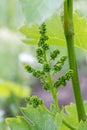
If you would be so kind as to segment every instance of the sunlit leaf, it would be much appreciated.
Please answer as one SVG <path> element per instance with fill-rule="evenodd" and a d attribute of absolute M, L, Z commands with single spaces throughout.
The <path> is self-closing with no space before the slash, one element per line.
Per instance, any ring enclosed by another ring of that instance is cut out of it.
<path fill-rule="evenodd" d="M 47 30 L 47 34 L 49 37 L 48 43 L 54 45 L 59 45 L 64 46 L 66 45 L 66 41 L 64 35 L 63 27 L 60 16 L 57 15 L 59 14 L 54 14 L 52 17 L 47 20 L 46 19 Z M 75 41 L 75 46 L 76 46 L 85 50 L 87 50 L 87 25 L 86 18 L 84 17 L 78 17 L 80 16 L 76 13 L 74 13 L 74 27 L 75 33 L 74 37 Z M 25 25 L 20 28 L 20 30 L 26 37 L 26 39 L 24 39 L 24 42 L 30 44 L 37 44 L 37 43 L 39 39 L 39 26 L 41 25 L 33 24 L 35 25 L 30 26 L 32 25 L 27 26 L 29 25 Z"/>
<path fill-rule="evenodd" d="M 76 46 L 85 50 L 87 50 L 87 26 L 86 17 L 79 17 L 79 16 L 76 12 L 74 15 L 74 23 L 75 37 L 75 44 Z"/>
<path fill-rule="evenodd" d="M 64 46 L 65 44 L 65 39 L 64 35 L 63 26 L 61 22 L 61 18 L 57 15 L 59 14 L 54 14 L 52 17 L 47 20 L 46 20 L 45 24 L 46 22 L 47 34 L 49 36 L 48 43 L 54 45 L 52 44 L 56 45 L 60 45 Z M 34 25 L 30 26 L 32 25 L 27 26 L 29 25 L 25 25 L 20 28 L 20 32 L 22 32 L 26 37 L 26 39 L 22 40 L 26 43 L 31 44 L 37 44 L 37 43 L 39 39 L 39 26 L 41 25 L 35 24 Z"/>

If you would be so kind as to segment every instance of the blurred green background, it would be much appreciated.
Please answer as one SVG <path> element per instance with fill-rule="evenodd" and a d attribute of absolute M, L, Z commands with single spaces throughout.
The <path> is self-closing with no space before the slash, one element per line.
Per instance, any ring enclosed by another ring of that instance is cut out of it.
<path fill-rule="evenodd" d="M 4 118 L 8 116 L 13 116 L 17 115 L 18 112 L 19 114 L 19 107 L 22 103 L 22 107 L 24 104 L 24 98 L 29 95 L 30 95 L 31 91 L 31 86 L 37 82 L 38 81 L 31 76 L 32 75 L 27 74 L 24 68 L 24 63 L 29 63 L 33 65 L 36 64 L 36 67 L 38 67 L 36 63 L 35 55 L 34 51 L 36 47 L 34 46 L 24 44 L 21 39 L 22 39 L 23 35 L 18 32 L 19 25 L 20 26 L 23 24 L 24 20 L 21 10 L 21 8 L 18 0 L 0 0 L 0 130 L 6 130 L 8 129 L 4 122 Z M 79 70 L 84 73 L 87 73 L 86 67 L 87 65 L 87 53 L 79 49 L 76 49 L 77 58 Z M 74 7 L 76 11 L 78 9 L 81 16 L 85 15 L 87 18 L 87 9 L 86 4 L 87 6 L 87 0 L 75 0 Z M 59 47 L 62 53 L 62 54 L 66 54 L 66 48 L 64 47 Z M 55 48 L 57 47 L 51 47 L 51 49 Z M 67 69 L 67 65 L 65 65 L 66 70 Z M 20 94 L 17 94 L 21 92 L 21 96 Z"/>
<path fill-rule="evenodd" d="M 32 78 L 28 75 L 24 69 L 24 63 L 28 62 L 32 64 L 33 62 L 34 64 L 35 60 L 32 51 L 34 48 L 31 46 L 26 45 L 21 42 L 22 36 L 18 31 L 18 27 L 23 23 L 23 18 L 22 14 L 20 10 L 20 6 L 18 0 L 0 0 L 0 130 L 6 130 L 8 129 L 4 121 L 5 117 L 10 116 L 16 116 L 19 112 L 19 106 L 24 105 L 25 101 L 26 100 L 24 100 L 26 96 L 30 95 L 31 91 L 31 89 L 29 85 L 33 84 L 35 82 L 31 82 L 31 80 Z M 30 78 L 30 83 L 29 81 Z"/>

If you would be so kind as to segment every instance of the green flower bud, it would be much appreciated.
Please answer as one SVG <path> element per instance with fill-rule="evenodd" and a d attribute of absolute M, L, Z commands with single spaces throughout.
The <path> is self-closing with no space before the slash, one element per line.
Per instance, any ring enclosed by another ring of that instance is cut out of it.
<path fill-rule="evenodd" d="M 31 102 L 34 108 L 38 107 L 39 103 L 38 97 L 36 96 L 32 96 L 31 98 Z"/>
<path fill-rule="evenodd" d="M 32 105 L 31 97 L 30 96 L 26 98 L 27 103 L 30 105 Z"/>
<path fill-rule="evenodd" d="M 32 73 L 33 72 L 33 68 L 29 65 L 27 64 L 26 63 L 25 68 L 29 73 Z"/>
<path fill-rule="evenodd" d="M 39 64 L 40 62 L 42 65 L 44 61 L 42 57 L 38 56 L 37 59 Z"/>
<path fill-rule="evenodd" d="M 45 82 L 43 86 L 44 90 L 48 91 L 50 89 L 50 85 L 49 84 Z"/>
<path fill-rule="evenodd" d="M 40 47 L 44 44 L 44 40 L 40 38 L 39 42 L 38 43 L 39 48 Z"/>
<path fill-rule="evenodd" d="M 30 100 L 30 96 L 28 97 L 26 97 L 26 100 L 29 104 Z"/>
<path fill-rule="evenodd" d="M 43 52 L 42 48 L 38 48 L 36 52 L 37 56 L 37 58 L 38 62 L 42 64 L 44 60 L 43 59 Z"/>
<path fill-rule="evenodd" d="M 43 71 L 45 72 L 49 72 L 51 68 L 50 67 L 48 63 L 45 63 L 43 66 Z"/>
<path fill-rule="evenodd" d="M 44 35 L 43 34 L 40 38 L 39 43 L 38 41 L 38 46 L 41 47 L 44 45 L 46 40 L 48 40 L 48 36 Z"/>
<path fill-rule="evenodd" d="M 44 39 L 45 41 L 49 39 L 49 37 L 45 35 L 44 34 Z"/>
<path fill-rule="evenodd" d="M 35 76 L 37 78 L 41 78 L 43 75 L 44 74 L 43 71 L 38 70 L 34 70 L 33 72 L 33 76 Z"/>
<path fill-rule="evenodd" d="M 61 85 L 66 86 L 66 82 L 65 75 L 60 77 L 61 79 Z"/>
<path fill-rule="evenodd" d="M 50 55 L 51 59 L 55 60 L 54 59 L 58 56 L 56 55 L 60 54 L 60 52 L 57 48 L 57 50 L 54 50 L 53 53 L 52 51 Z"/>
<path fill-rule="evenodd" d="M 53 70 L 56 72 L 60 71 L 62 68 L 61 64 L 57 65 L 56 63 L 53 67 Z"/>
<path fill-rule="evenodd" d="M 58 60 L 56 64 L 61 64 L 61 66 L 63 66 L 65 61 L 66 61 L 67 57 L 68 56 L 63 56 L 59 59 L 61 60 Z"/>
<path fill-rule="evenodd" d="M 72 78 L 73 74 L 73 70 L 69 70 L 65 75 L 65 79 L 68 80 Z"/>
<path fill-rule="evenodd" d="M 40 31 L 39 31 L 41 35 L 45 34 L 46 32 L 46 27 L 45 23 L 43 23 L 40 28 Z"/>
<path fill-rule="evenodd" d="M 60 61 L 64 63 L 66 61 L 67 57 L 67 56 L 62 56 L 60 60 L 62 60 Z"/>
<path fill-rule="evenodd" d="M 61 85 L 61 81 L 59 80 L 54 83 L 54 87 L 57 88 Z"/>
<path fill-rule="evenodd" d="M 41 56 L 39 57 L 43 56 L 43 50 L 40 48 L 39 47 L 36 51 L 37 56 Z"/>
<path fill-rule="evenodd" d="M 46 43 L 45 42 L 42 46 L 43 50 L 48 50 L 49 49 L 49 45 Z"/>
<path fill-rule="evenodd" d="M 63 76 L 59 77 L 59 79 L 54 83 L 54 87 L 57 88 L 62 85 L 65 86 L 66 86 L 66 83 L 65 76 Z"/>
<path fill-rule="evenodd" d="M 36 96 L 31 96 L 33 97 L 27 97 L 26 99 L 29 105 L 31 105 L 35 108 L 39 107 L 38 106 L 43 104 L 43 103 L 42 99 L 41 99 Z"/>

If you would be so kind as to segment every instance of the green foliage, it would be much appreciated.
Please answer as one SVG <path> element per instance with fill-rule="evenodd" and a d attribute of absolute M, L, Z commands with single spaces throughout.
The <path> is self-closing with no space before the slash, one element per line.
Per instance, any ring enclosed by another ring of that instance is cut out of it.
<path fill-rule="evenodd" d="M 27 23 L 39 23 L 37 22 L 41 23 L 44 22 L 46 18 L 50 17 L 60 6 L 63 2 L 63 0 L 53 0 L 55 1 L 51 0 L 37 0 L 39 1 L 33 0 L 34 1 L 30 0 L 20 0 L 22 7 L 23 12 L 26 19 Z"/>
<path fill-rule="evenodd" d="M 19 2 L 16 0 L 2 0 L 4 1 L 0 1 L 0 26 L 4 26 L 10 28 L 11 29 L 15 29 L 15 27 L 18 27 L 19 22 L 22 16 L 20 9 Z"/>
<path fill-rule="evenodd" d="M 47 27 L 47 35 L 49 36 L 48 43 L 48 44 L 52 44 L 56 45 L 65 46 L 66 41 L 64 36 L 63 27 L 60 16 L 57 15 L 59 14 L 54 14 L 51 18 L 47 19 L 45 23 L 46 23 Z M 86 38 L 87 30 L 87 25 L 86 18 L 84 17 L 79 17 L 79 16 L 75 11 L 73 18 L 74 16 L 74 20 L 75 34 L 75 46 L 85 50 L 87 50 L 87 36 Z M 22 40 L 26 43 L 31 44 L 36 44 L 38 42 L 39 36 L 39 29 L 38 31 L 39 26 L 38 24 L 34 24 L 32 25 L 25 25 L 20 28 L 20 32 L 22 32 L 26 37 L 26 39 Z"/>
<path fill-rule="evenodd" d="M 21 111 L 24 116 L 22 116 L 15 118 L 7 118 L 6 121 L 9 126 L 10 126 L 11 130 L 23 130 L 21 129 L 25 130 L 25 128 L 29 130 L 71 130 L 69 129 L 74 130 L 86 130 L 87 128 L 87 122 L 83 123 L 81 120 L 80 124 L 77 119 L 77 115 L 76 106 L 75 104 L 71 104 L 65 107 L 66 114 L 63 114 L 63 112 L 57 113 L 59 112 L 55 113 L 54 110 L 55 108 L 54 107 L 49 110 L 43 105 L 41 105 L 36 108 L 31 105 L 27 104 L 27 106 L 22 108 L 21 107 Z M 72 129 L 66 126 L 64 122 L 65 120 L 66 122 L 71 128 L 72 126 Z M 85 106 L 86 112 L 87 110 L 87 103 L 86 101 Z"/>
<path fill-rule="evenodd" d="M 71 125 L 77 128 L 79 124 L 77 116 L 76 105 L 75 104 L 71 104 L 67 106 L 65 106 L 65 110 L 66 114 L 64 114 L 64 118 L 66 121 L 67 122 L 70 124 L 73 124 Z M 68 130 L 68 128 L 63 124 L 61 128 L 61 130 Z"/>
<path fill-rule="evenodd" d="M 87 24 L 86 17 L 82 16 L 84 17 L 79 17 L 79 16 L 76 12 L 74 15 L 74 21 L 75 35 L 75 45 L 78 47 L 83 49 L 87 51 L 87 36 L 86 38 L 87 32 Z"/>
<path fill-rule="evenodd" d="M 73 126 L 74 126 L 76 130 L 86 130 L 87 128 L 87 122 L 82 122 L 84 121 L 78 122 L 77 115 L 76 105 L 71 103 L 70 105 L 66 106 L 65 105 L 65 110 L 66 114 L 63 115 L 64 120 L 66 120 L 66 122 L 67 122 Z M 61 128 L 61 130 L 71 130 L 69 129 L 63 124 Z M 87 113 L 87 102 L 84 102 L 84 106 Z"/>
<path fill-rule="evenodd" d="M 23 65 L 24 62 L 31 62 L 31 55 L 33 55 L 32 58 L 33 56 L 33 63 L 34 61 L 34 56 L 33 50 L 34 52 L 35 48 L 31 46 L 29 46 L 25 44 L 22 45 L 20 34 L 19 34 L 16 32 L 11 31 L 8 29 L 7 29 L 3 28 L 5 29 L 0 29 L 0 63 L 1 61 L 0 68 L 0 80 L 4 80 L 16 82 L 20 84 L 28 84 L 29 81 L 30 85 L 32 81 L 31 76 L 25 74 L 27 73 L 25 71 Z M 26 61 L 25 58 L 23 58 L 26 54 L 28 58 L 29 57 Z M 26 76 L 26 80 L 25 78 Z M 37 67 L 37 64 L 36 65 Z"/>
<path fill-rule="evenodd" d="M 13 118 L 11 121 L 8 117 L 7 122 L 10 126 L 12 130 L 17 130 L 15 129 L 20 130 L 26 130 L 24 129 L 29 130 L 33 130 L 26 120 L 22 117 L 16 117 L 18 118 Z"/>
<path fill-rule="evenodd" d="M 20 74 L 17 68 L 19 67 L 18 58 L 19 54 L 24 51 L 21 50 L 23 50 L 20 44 L 21 44 L 20 38 L 19 38 L 18 34 L 15 33 L 9 30 L 5 29 L 1 29 L 0 32 L 1 36 L 0 34 L 0 63 L 1 61 L 0 70 L 0 79 L 15 81 L 17 81 L 21 82 L 21 79 Z M 5 68 L 4 66 L 5 64 Z"/>
<path fill-rule="evenodd" d="M 85 122 L 81 122 L 79 125 L 78 130 L 87 130 L 87 121 Z"/>
<path fill-rule="evenodd" d="M 57 15 L 59 14 L 54 14 L 51 18 L 47 19 L 45 23 L 46 24 L 47 32 L 47 36 L 49 36 L 49 38 L 47 42 L 48 44 L 59 45 L 65 45 L 65 39 L 63 31 L 62 23 L 61 22 L 61 18 Z M 21 33 L 22 32 L 26 37 L 26 39 L 22 40 L 26 43 L 31 44 L 36 44 L 38 41 L 40 36 L 39 31 L 39 24 L 35 24 L 31 25 L 25 25 L 23 26 L 19 29 Z"/>
<path fill-rule="evenodd" d="M 9 82 L 1 82 L 0 85 L 0 97 L 10 97 L 12 93 L 16 96 L 21 98 L 24 97 L 28 96 L 30 93 L 30 89 L 27 87 L 23 87 L 17 84 Z"/>
<path fill-rule="evenodd" d="M 0 129 L 3 130 L 7 130 L 7 126 L 5 122 L 5 121 L 1 122 L 0 123 Z"/>
<path fill-rule="evenodd" d="M 20 130 L 25 130 L 25 128 L 29 130 L 59 130 L 61 125 L 62 120 L 63 119 L 59 117 L 61 117 L 61 113 L 59 114 L 60 113 L 56 113 L 56 115 L 55 115 L 46 109 L 44 105 L 43 107 L 43 105 L 38 107 L 39 108 L 34 108 L 30 105 L 26 105 L 28 106 L 24 108 L 21 108 L 22 113 L 23 113 L 25 119 L 24 121 L 23 117 L 14 118 L 10 119 L 12 118 L 7 118 L 6 121 L 8 125 L 9 125 L 12 130 L 17 130 L 15 129 Z"/>
<path fill-rule="evenodd" d="M 8 115 L 11 116 L 15 116 L 19 111 L 18 107 L 25 97 L 30 95 L 31 91 L 30 88 L 26 87 L 27 86 L 23 87 L 18 84 L 10 82 L 6 81 L 8 82 L 0 82 L 0 109 L 4 109 L 2 110 L 5 111 L 5 115 L 3 116 L 7 117 Z"/>

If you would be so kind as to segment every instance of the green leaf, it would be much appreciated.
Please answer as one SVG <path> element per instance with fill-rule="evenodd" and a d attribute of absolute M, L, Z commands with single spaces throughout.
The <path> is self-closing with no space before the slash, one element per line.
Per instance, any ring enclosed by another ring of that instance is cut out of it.
<path fill-rule="evenodd" d="M 86 17 L 78 17 L 80 16 L 76 13 L 74 13 L 74 22 L 75 36 L 75 44 L 76 46 L 85 50 L 87 50 L 87 24 Z"/>
<path fill-rule="evenodd" d="M 85 122 L 80 122 L 78 129 L 79 130 L 87 130 L 87 121 Z"/>
<path fill-rule="evenodd" d="M 35 125 L 38 130 L 60 130 L 60 128 L 62 121 L 62 116 L 59 115 L 62 115 L 57 113 L 55 116 L 50 113 L 49 115 L 49 112 L 45 111 L 42 106 L 41 106 L 36 109 L 29 105 L 30 106 L 28 106 L 25 108 L 21 108 L 21 110 L 26 119 L 30 120 L 33 124 L 34 125 Z"/>
<path fill-rule="evenodd" d="M 66 106 L 65 105 L 65 110 L 67 114 L 65 117 L 65 120 L 67 120 L 67 122 L 75 126 L 79 125 L 78 124 L 78 118 L 77 114 L 76 105 L 71 103 L 70 105 Z"/>
<path fill-rule="evenodd" d="M 79 124 L 78 119 L 77 113 L 76 106 L 75 104 L 71 104 L 66 106 L 65 107 L 66 114 L 64 114 L 64 119 L 67 123 L 76 128 L 78 129 L 76 130 L 86 130 L 87 128 L 87 122 L 85 122 L 85 123 L 81 121 Z M 67 128 L 63 123 L 61 129 L 62 130 L 69 130 L 71 129 Z M 86 113 L 87 113 L 87 102 L 84 102 L 84 105 Z"/>
<path fill-rule="evenodd" d="M 54 14 L 52 17 L 47 20 L 46 19 L 47 30 L 47 34 L 49 37 L 48 44 L 56 45 L 65 46 L 66 44 L 66 42 L 64 34 L 63 27 L 60 16 L 57 15 L 59 14 Z M 74 38 L 75 40 L 75 46 L 81 48 L 85 50 L 87 50 L 87 25 L 86 18 L 84 17 L 78 17 L 80 16 L 76 13 L 74 13 L 74 24 L 75 30 L 74 28 L 75 32 Z M 26 37 L 26 39 L 24 39 L 24 42 L 30 44 L 37 44 L 37 43 L 39 39 L 39 26 L 41 25 L 37 24 L 33 24 L 35 25 L 30 26 L 32 25 L 25 25 L 20 28 L 20 32 L 22 32 Z"/>
<path fill-rule="evenodd" d="M 63 29 L 62 25 L 63 26 L 61 22 L 61 18 L 57 15 L 59 14 L 54 14 L 52 17 L 47 20 L 46 20 L 45 24 L 46 22 L 47 34 L 49 37 L 48 42 L 47 40 L 48 44 L 62 45 L 63 47 L 65 44 L 65 38 L 63 30 Z M 26 43 L 31 44 L 37 44 L 38 41 L 40 36 L 39 33 L 39 26 L 41 25 L 37 24 L 33 24 L 35 25 L 30 26 L 32 25 L 27 26 L 29 25 L 25 25 L 23 26 L 19 29 L 21 33 L 22 32 L 26 37 L 26 39 L 22 40 Z"/>
<path fill-rule="evenodd" d="M 41 22 L 45 21 L 45 19 L 51 16 L 60 6 L 63 2 L 63 0 L 53 0 L 55 1 L 51 0 L 20 0 L 21 6 L 22 4 L 22 9 L 27 22 L 28 23 L 32 23 L 30 24 L 35 23 L 43 23 Z"/>
<path fill-rule="evenodd" d="M 20 116 L 21 117 L 13 118 L 7 118 L 6 121 L 7 125 L 8 124 L 11 129 L 12 130 L 37 130 L 33 128 L 35 127 L 30 125 L 29 124 L 24 118 Z"/>
<path fill-rule="evenodd" d="M 66 106 L 65 107 L 66 114 L 64 114 L 64 120 L 69 124 L 72 126 L 77 127 L 79 123 L 78 120 L 77 112 L 76 107 L 76 105 L 75 104 L 71 104 Z M 70 130 L 63 124 L 61 128 L 61 130 Z"/>
<path fill-rule="evenodd" d="M 24 108 L 21 108 L 22 114 L 23 112 L 24 117 L 22 116 L 15 118 L 7 118 L 6 121 L 8 125 L 11 129 L 12 130 L 60 130 L 60 128 L 62 124 L 62 111 L 59 115 L 59 113 L 54 114 L 52 113 L 44 106 L 43 105 L 38 107 L 39 108 L 34 108 L 30 105 L 26 105 L 28 106 Z"/>

